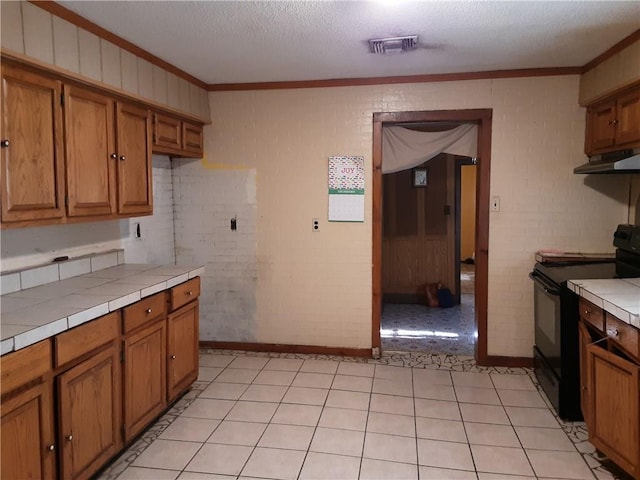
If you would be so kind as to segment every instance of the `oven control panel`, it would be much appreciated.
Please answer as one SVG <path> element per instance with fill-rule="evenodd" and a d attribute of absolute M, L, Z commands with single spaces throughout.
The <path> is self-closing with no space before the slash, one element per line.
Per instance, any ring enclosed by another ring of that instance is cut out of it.
<path fill-rule="evenodd" d="M 614 246 L 622 250 L 640 254 L 640 226 L 634 225 L 622 224 L 617 226 L 617 230 L 614 234 Z"/>

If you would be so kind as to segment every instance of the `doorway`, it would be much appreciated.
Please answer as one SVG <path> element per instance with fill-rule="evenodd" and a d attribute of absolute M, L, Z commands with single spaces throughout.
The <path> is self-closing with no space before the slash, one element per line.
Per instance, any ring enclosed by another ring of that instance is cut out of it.
<path fill-rule="evenodd" d="M 477 339 L 475 354 L 476 364 L 487 364 L 487 290 L 488 268 L 488 229 L 491 120 L 492 111 L 488 109 L 472 110 L 432 111 L 418 112 L 374 113 L 373 154 L 373 248 L 372 257 L 373 261 L 372 276 L 372 347 L 381 348 L 381 337 L 380 332 L 383 296 L 382 282 L 383 208 L 382 143 L 382 126 L 412 123 L 445 122 L 458 123 L 473 123 L 478 125 L 478 164 L 476 180 L 476 220 L 474 269 L 475 277 L 475 307 L 474 322 Z M 459 266 L 460 251 L 456 249 L 456 257 Z"/>

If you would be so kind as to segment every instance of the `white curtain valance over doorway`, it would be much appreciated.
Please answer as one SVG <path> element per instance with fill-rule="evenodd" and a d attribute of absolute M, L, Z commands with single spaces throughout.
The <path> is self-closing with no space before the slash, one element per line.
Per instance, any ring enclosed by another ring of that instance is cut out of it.
<path fill-rule="evenodd" d="M 424 132 L 412 130 L 402 127 L 383 127 L 383 137 L 382 174 L 392 173 L 413 168 L 442 153 L 471 157 L 477 157 L 477 125 L 464 124 L 450 130 L 438 132 Z"/>

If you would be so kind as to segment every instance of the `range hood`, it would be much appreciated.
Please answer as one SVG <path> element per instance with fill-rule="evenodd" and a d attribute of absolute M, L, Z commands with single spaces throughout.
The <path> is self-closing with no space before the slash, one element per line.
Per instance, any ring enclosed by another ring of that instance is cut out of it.
<path fill-rule="evenodd" d="M 575 174 L 586 174 L 597 173 L 601 174 L 630 173 L 640 173 L 640 150 L 623 150 L 616 152 L 608 153 L 591 157 L 588 162 L 575 168 L 574 171 Z"/>

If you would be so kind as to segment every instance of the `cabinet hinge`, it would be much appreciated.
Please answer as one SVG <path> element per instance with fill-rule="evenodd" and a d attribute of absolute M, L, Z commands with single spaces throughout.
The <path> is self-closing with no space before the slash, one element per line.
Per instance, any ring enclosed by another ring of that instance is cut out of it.
<path fill-rule="evenodd" d="M 60 96 L 60 100 L 61 106 L 64 106 L 65 102 L 65 98 L 64 93 L 61 93 Z"/>

